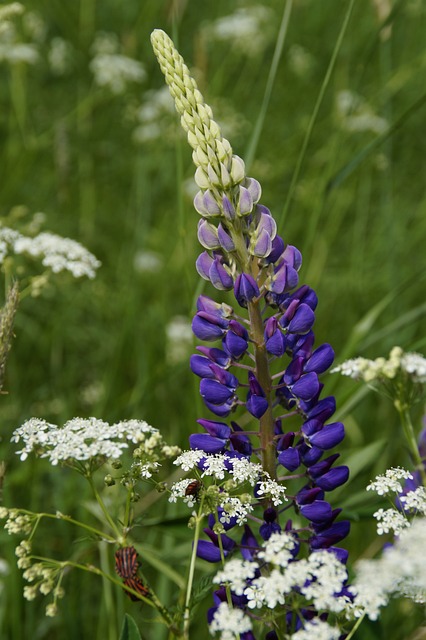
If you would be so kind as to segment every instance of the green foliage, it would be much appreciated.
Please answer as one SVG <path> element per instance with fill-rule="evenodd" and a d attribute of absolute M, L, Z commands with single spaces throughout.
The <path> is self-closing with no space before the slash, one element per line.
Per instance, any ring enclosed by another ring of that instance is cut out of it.
<path fill-rule="evenodd" d="M 123 622 L 123 625 L 120 637 L 120 640 L 141 640 L 141 636 L 138 629 L 137 625 L 133 618 L 129 614 L 125 614 Z"/>

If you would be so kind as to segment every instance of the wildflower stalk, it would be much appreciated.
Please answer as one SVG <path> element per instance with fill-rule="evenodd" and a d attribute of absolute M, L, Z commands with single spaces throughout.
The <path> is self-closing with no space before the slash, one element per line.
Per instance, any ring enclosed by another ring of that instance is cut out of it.
<path fill-rule="evenodd" d="M 395 407 L 398 412 L 407 442 L 414 461 L 416 470 L 420 472 L 424 486 L 426 486 L 426 471 L 422 459 L 420 455 L 417 441 L 409 410 L 409 406 L 397 398 L 394 402 Z"/>
<path fill-rule="evenodd" d="M 203 508 L 204 499 L 201 499 L 199 509 L 195 519 L 194 539 L 193 544 L 190 564 L 188 572 L 188 577 L 186 591 L 184 616 L 183 629 L 183 637 L 185 640 L 189 640 L 190 614 L 190 605 L 192 593 L 193 583 L 195 572 L 195 564 L 197 556 L 197 549 L 201 531 L 201 526 L 204 517 Z"/>
<path fill-rule="evenodd" d="M 272 382 L 269 369 L 268 356 L 265 343 L 263 321 L 261 313 L 259 301 L 256 300 L 248 304 L 248 308 L 251 328 L 251 337 L 253 341 L 256 367 L 256 376 L 263 390 L 268 401 L 268 407 L 265 413 L 260 419 L 260 432 L 261 460 L 264 471 L 268 473 L 272 479 L 276 479 L 276 456 L 274 440 L 274 420 L 272 410 Z"/>
<path fill-rule="evenodd" d="M 117 540 L 122 540 L 122 535 L 110 515 L 100 495 L 95 486 L 92 476 L 86 476 L 90 485 L 96 500 L 97 501 L 106 520 L 109 525 L 114 532 Z"/>

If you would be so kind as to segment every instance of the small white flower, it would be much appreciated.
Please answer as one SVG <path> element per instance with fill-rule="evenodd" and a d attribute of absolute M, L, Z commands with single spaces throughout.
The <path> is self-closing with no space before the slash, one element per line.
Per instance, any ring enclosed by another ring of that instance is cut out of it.
<path fill-rule="evenodd" d="M 257 487 L 256 492 L 259 497 L 268 497 L 273 501 L 274 506 L 280 506 L 283 502 L 288 500 L 285 495 L 286 487 L 277 483 L 276 481 L 271 479 L 262 480 Z"/>
<path fill-rule="evenodd" d="M 390 493 L 395 493 L 397 494 L 402 492 L 403 488 L 400 480 L 413 478 L 412 474 L 408 471 L 400 467 L 387 469 L 384 475 L 378 475 L 375 480 L 366 487 L 367 491 L 373 490 L 379 495 L 386 495 Z"/>
<path fill-rule="evenodd" d="M 239 559 L 232 559 L 227 561 L 223 570 L 219 571 L 213 579 L 213 584 L 228 584 L 232 591 L 237 595 L 242 595 L 246 586 L 246 581 L 253 578 L 258 567 L 257 563 Z"/>
<path fill-rule="evenodd" d="M 405 496 L 400 496 L 400 500 L 403 504 L 405 510 L 414 511 L 422 515 L 426 516 L 426 489 L 424 486 L 420 486 L 413 491 L 408 492 Z"/>
<path fill-rule="evenodd" d="M 153 436 L 159 434 L 158 430 L 151 427 L 144 421 L 132 420 L 124 421 L 111 425 L 101 420 L 94 418 L 74 418 L 61 427 L 33 417 L 13 432 L 12 441 L 17 443 L 22 441 L 25 445 L 18 453 L 23 461 L 32 450 L 41 457 L 48 458 L 52 466 L 69 459 L 80 460 L 86 460 L 100 456 L 109 459 L 116 459 L 121 457 L 123 450 L 128 448 L 128 442 L 139 443 L 139 450 L 143 450 L 143 445 L 140 441 L 145 439 L 147 434 Z"/>
<path fill-rule="evenodd" d="M 176 459 L 173 464 L 181 467 L 185 471 L 189 471 L 196 467 L 198 467 L 198 463 L 206 456 L 205 452 L 200 450 L 189 450 L 181 453 Z"/>
<path fill-rule="evenodd" d="M 124 93 L 129 83 L 140 83 L 145 79 L 146 75 L 145 69 L 141 63 L 133 59 L 126 56 L 114 53 L 97 53 L 90 63 L 90 68 L 94 76 L 95 81 L 98 86 L 109 89 L 113 94 L 118 95 Z"/>
<path fill-rule="evenodd" d="M 396 536 L 404 529 L 410 526 L 410 524 L 406 517 L 400 512 L 395 509 L 383 510 L 385 509 L 380 509 L 373 514 L 377 521 L 378 521 L 377 530 L 378 535 L 388 534 L 392 530 Z"/>
<path fill-rule="evenodd" d="M 341 631 L 337 627 L 332 627 L 327 623 L 316 618 L 311 621 L 305 621 L 304 625 L 304 629 L 298 631 L 290 637 L 293 640 L 338 640 L 341 635 Z"/>
<path fill-rule="evenodd" d="M 226 602 L 222 602 L 214 614 L 212 622 L 210 624 L 209 630 L 212 635 L 220 631 L 220 640 L 239 640 L 241 634 L 249 632 L 252 627 L 250 619 L 239 609 L 230 608 Z"/>

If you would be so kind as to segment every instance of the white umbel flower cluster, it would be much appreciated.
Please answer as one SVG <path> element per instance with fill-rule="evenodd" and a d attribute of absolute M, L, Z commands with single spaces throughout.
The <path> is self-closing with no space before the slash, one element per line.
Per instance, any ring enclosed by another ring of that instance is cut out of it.
<path fill-rule="evenodd" d="M 129 443 L 138 444 L 139 448 L 153 437 L 155 441 L 158 431 L 143 421 L 134 420 L 124 421 L 111 425 L 101 420 L 94 418 L 83 419 L 75 418 L 69 421 L 62 427 L 49 423 L 42 419 L 32 418 L 13 432 L 12 441 L 16 443 L 22 442 L 24 446 L 17 452 L 21 460 L 25 460 L 32 451 L 43 458 L 48 458 L 52 465 L 71 460 L 83 461 L 98 457 L 104 457 L 108 459 L 118 459 L 122 454 L 123 450 L 128 448 Z"/>
<path fill-rule="evenodd" d="M 272 609 L 285 604 L 288 594 L 294 590 L 305 597 L 307 606 L 311 605 L 318 611 L 329 610 L 337 613 L 348 610 L 348 598 L 337 595 L 342 591 L 347 579 L 347 569 L 332 552 L 322 550 L 313 552 L 305 559 L 293 561 L 293 553 L 296 546 L 296 539 L 287 532 L 273 533 L 258 553 L 256 559 L 252 561 L 234 559 L 225 563 L 225 567 L 212 579 L 214 583 L 227 585 L 236 596 L 244 595 L 247 599 L 247 607 L 252 610 L 266 607 Z"/>
<path fill-rule="evenodd" d="M 219 606 L 214 615 L 209 628 L 212 635 L 220 632 L 220 640 L 240 640 L 240 634 L 249 632 L 252 628 L 250 619 L 239 609 L 230 608 L 226 602 L 222 602 Z"/>
<path fill-rule="evenodd" d="M 350 359 L 335 367 L 331 371 L 331 373 L 339 373 L 357 380 L 362 380 L 368 383 L 377 381 L 381 382 L 394 379 L 400 373 L 406 374 L 414 383 L 424 384 L 426 381 L 426 358 L 422 355 L 418 353 L 412 352 L 405 353 L 401 347 L 396 346 L 391 351 L 388 359 L 381 357 L 372 360 L 361 357 Z"/>
<path fill-rule="evenodd" d="M 94 278 L 100 263 L 95 256 L 79 243 L 71 239 L 48 232 L 44 232 L 32 237 L 25 236 L 8 227 L 0 227 L 0 264 L 10 254 L 25 254 L 33 258 L 41 259 L 42 265 L 51 269 L 53 273 L 68 271 L 76 278 L 84 277 Z"/>
<path fill-rule="evenodd" d="M 388 495 L 392 493 L 398 494 L 403 491 L 401 480 L 413 479 L 412 474 L 406 469 L 399 467 L 394 467 L 387 470 L 384 475 L 378 475 L 373 482 L 372 482 L 366 487 L 367 491 L 375 491 L 379 496 Z"/>
<path fill-rule="evenodd" d="M 94 76 L 95 83 L 100 87 L 105 88 L 115 95 L 123 94 L 130 83 L 140 83 L 145 79 L 146 75 L 145 69 L 141 63 L 134 59 L 119 53 L 119 43 L 115 34 L 103 32 L 105 33 L 98 33 L 92 48 L 94 55 L 90 63 L 90 69 Z"/>
<path fill-rule="evenodd" d="M 415 519 L 410 527 L 401 532 L 394 545 L 385 549 L 381 558 L 374 560 L 363 560 L 358 564 L 356 577 L 350 589 L 355 596 L 354 607 L 354 612 L 357 617 L 366 614 L 372 621 L 377 619 L 380 608 L 386 605 L 392 595 L 408 597 L 418 603 L 426 603 L 426 555 L 423 551 L 426 547 L 426 518 L 420 517 Z"/>

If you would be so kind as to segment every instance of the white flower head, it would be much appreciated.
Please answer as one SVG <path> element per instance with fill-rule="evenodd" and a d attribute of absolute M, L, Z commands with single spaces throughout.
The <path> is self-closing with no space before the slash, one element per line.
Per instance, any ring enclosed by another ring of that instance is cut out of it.
<path fill-rule="evenodd" d="M 123 450 L 128 448 L 128 442 L 138 443 L 148 434 L 155 434 L 159 431 L 151 427 L 145 421 L 130 420 L 110 425 L 106 422 L 95 418 L 74 418 L 61 427 L 33 417 L 15 430 L 11 440 L 16 443 L 23 442 L 24 446 L 18 453 L 22 461 L 26 459 L 29 453 L 33 451 L 42 458 L 48 458 L 52 465 L 69 460 L 87 460 L 97 457 L 104 457 L 108 459 L 116 459 L 121 457 Z"/>
<path fill-rule="evenodd" d="M 378 475 L 374 481 L 367 486 L 367 491 L 375 491 L 379 496 L 386 495 L 393 493 L 397 494 L 402 492 L 403 488 L 400 480 L 413 479 L 412 473 L 400 467 L 392 468 L 386 470 L 385 475 Z"/>
<path fill-rule="evenodd" d="M 229 607 L 228 603 L 222 602 L 217 609 L 210 624 L 209 631 L 213 635 L 220 631 L 220 640 L 239 640 L 241 634 L 249 632 L 252 628 L 250 619 L 239 609 Z"/>

